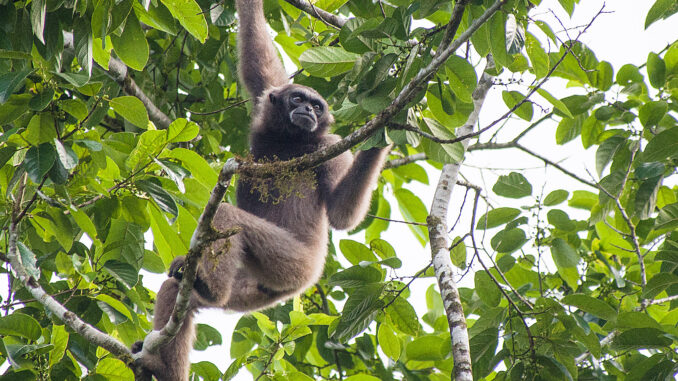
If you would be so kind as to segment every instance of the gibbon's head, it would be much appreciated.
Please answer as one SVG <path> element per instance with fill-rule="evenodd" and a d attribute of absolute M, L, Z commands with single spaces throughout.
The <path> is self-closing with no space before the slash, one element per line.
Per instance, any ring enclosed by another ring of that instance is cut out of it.
<path fill-rule="evenodd" d="M 325 133 L 333 120 L 332 116 L 329 112 L 327 103 L 322 96 L 313 89 L 302 85 L 293 84 L 289 84 L 270 90 L 267 95 L 267 99 L 262 99 L 262 103 L 267 102 L 277 115 L 277 119 L 281 122 L 280 126 L 283 130 L 278 132 L 293 136 L 304 135 L 321 135 Z"/>

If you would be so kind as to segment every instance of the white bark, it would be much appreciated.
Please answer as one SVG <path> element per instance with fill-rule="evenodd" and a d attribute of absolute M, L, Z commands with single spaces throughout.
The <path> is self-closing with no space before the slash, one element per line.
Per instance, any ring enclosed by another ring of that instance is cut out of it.
<path fill-rule="evenodd" d="M 434 268 L 449 325 L 452 344 L 452 350 L 454 362 L 454 373 L 451 379 L 459 381 L 473 381 L 468 331 L 462 306 L 457 286 L 453 278 L 454 268 L 450 258 L 447 231 L 448 206 L 453 188 L 456 183 L 461 163 L 444 165 L 434 196 L 428 221 L 430 242 Z M 492 84 L 492 77 L 484 72 L 473 95 L 474 103 L 474 110 L 469 117 L 465 125 L 457 129 L 457 136 L 463 136 L 472 133 L 488 91 Z M 469 144 L 469 138 L 461 142 L 466 150 Z"/>

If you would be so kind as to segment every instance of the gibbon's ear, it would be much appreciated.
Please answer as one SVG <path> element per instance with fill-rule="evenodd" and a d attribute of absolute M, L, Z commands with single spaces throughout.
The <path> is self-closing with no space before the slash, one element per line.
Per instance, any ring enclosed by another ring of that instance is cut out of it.
<path fill-rule="evenodd" d="M 274 92 L 270 92 L 272 93 L 269 93 L 269 99 L 271 103 L 272 104 L 276 104 L 277 100 L 277 97 Z"/>

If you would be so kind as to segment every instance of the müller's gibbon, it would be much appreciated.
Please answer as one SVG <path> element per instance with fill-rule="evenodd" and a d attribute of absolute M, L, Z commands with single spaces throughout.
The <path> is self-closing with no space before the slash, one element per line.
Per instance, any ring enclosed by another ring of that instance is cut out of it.
<path fill-rule="evenodd" d="M 188 357 L 194 338 L 193 314 L 201 307 L 215 307 L 244 312 L 261 309 L 298 294 L 316 282 L 321 275 L 327 250 L 329 228 L 348 229 L 356 226 L 367 212 L 371 195 L 389 148 L 372 148 L 353 155 L 348 151 L 312 169 L 315 187 L 298 180 L 291 194 L 275 202 L 261 195 L 251 180 L 241 177 L 237 187 L 237 207 L 222 202 L 214 219 L 213 227 L 222 230 L 235 226 L 243 228 L 229 242 L 218 240 L 205 252 L 199 266 L 190 303 L 190 310 L 177 337 L 154 353 L 144 354 L 140 360 L 142 365 L 160 381 L 187 381 L 190 365 Z M 255 101 L 252 119 L 250 141 L 251 153 L 255 161 L 286 160 L 304 155 L 339 141 L 339 136 L 326 133 L 333 119 L 322 96 L 309 87 L 288 83 L 288 77 L 278 57 L 266 28 L 262 0 L 236 0 L 239 22 L 239 72 L 241 80 Z M 161 329 L 167 322 L 173 309 L 182 273 L 184 258 L 179 256 L 171 263 L 169 276 L 158 292 L 155 307 L 154 330 Z M 269 182 L 273 186 L 267 191 L 275 195 L 284 193 Z M 133 345 L 133 353 L 142 350 L 142 342 Z"/>

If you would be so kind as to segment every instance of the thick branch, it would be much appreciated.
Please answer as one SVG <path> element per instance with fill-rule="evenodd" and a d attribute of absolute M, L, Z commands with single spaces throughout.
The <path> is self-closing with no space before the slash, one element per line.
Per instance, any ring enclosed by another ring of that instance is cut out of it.
<path fill-rule="evenodd" d="M 198 262 L 204 249 L 216 239 L 225 238 L 236 233 L 237 229 L 227 232 L 216 232 L 212 227 L 212 221 L 230 183 L 231 178 L 238 168 L 237 162 L 230 158 L 222 168 L 218 181 L 211 193 L 210 198 L 202 214 L 199 219 L 198 224 L 191 240 L 190 247 L 185 259 L 183 276 L 172 315 L 167 323 L 161 330 L 152 332 L 145 338 L 142 351 L 134 355 L 135 359 L 141 358 L 144 354 L 155 352 L 157 348 L 171 341 L 178 333 L 188 312 L 190 298 L 196 276 Z"/>
<path fill-rule="evenodd" d="M 454 362 L 454 371 L 453 380 L 473 380 L 468 332 L 460 297 L 456 283 L 453 278 L 454 268 L 449 255 L 447 229 L 448 207 L 452 191 L 457 179 L 460 167 L 460 163 L 446 164 L 443 168 L 433 200 L 428 220 L 430 241 L 434 268 L 449 324 Z M 492 77 L 484 72 L 474 94 L 474 109 L 465 125 L 458 129 L 459 135 L 466 135 L 471 132 L 478 119 L 480 112 L 488 91 L 492 84 Z M 466 148 L 469 143 L 468 139 L 460 142 Z M 492 63 L 490 58 L 487 63 Z"/>
<path fill-rule="evenodd" d="M 315 6 L 306 0 L 285 0 L 285 1 L 299 9 L 319 19 L 327 24 L 335 27 L 341 29 L 348 20 L 341 16 L 330 13 L 326 11 Z"/>

